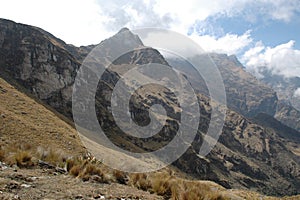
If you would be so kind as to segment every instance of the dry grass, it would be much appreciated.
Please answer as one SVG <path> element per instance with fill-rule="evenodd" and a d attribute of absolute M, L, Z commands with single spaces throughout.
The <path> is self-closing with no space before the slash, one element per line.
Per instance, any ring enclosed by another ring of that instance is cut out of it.
<path fill-rule="evenodd" d="M 21 168 L 26 168 L 33 167 L 34 165 L 33 161 L 32 163 L 32 158 L 31 154 L 27 151 L 20 151 L 16 153 L 14 157 L 15 159 L 16 165 Z"/>
<path fill-rule="evenodd" d="M 128 180 L 128 176 L 127 173 L 124 172 L 119 170 L 114 170 L 113 173 L 113 175 L 118 183 L 123 184 L 127 184 Z"/>
<path fill-rule="evenodd" d="M 228 200 L 233 198 L 254 199 L 261 199 L 261 195 L 255 192 L 238 190 L 227 190 L 217 184 L 207 181 L 193 181 L 177 177 L 169 170 L 162 170 L 158 172 L 148 173 L 136 173 L 128 174 L 121 171 L 110 169 L 90 156 L 79 156 L 67 159 L 66 158 L 61 151 L 56 151 L 49 149 L 46 150 L 39 148 L 35 150 L 29 145 L 20 145 L 17 147 L 13 147 L 6 149 L 0 148 L 0 159 L 11 165 L 16 165 L 23 168 L 29 168 L 35 166 L 34 160 L 41 159 L 46 162 L 48 161 L 57 166 L 64 165 L 69 174 L 84 181 L 93 181 L 99 183 L 107 183 L 114 182 L 129 185 L 145 191 L 162 196 L 166 199 L 179 200 Z M 280 199 L 293 200 L 300 199 L 298 195 L 294 197 L 284 197 Z M 263 196 L 265 200 L 277 200 L 280 198 L 272 197 Z"/>
<path fill-rule="evenodd" d="M 150 189 L 151 187 L 151 183 L 149 179 L 148 180 L 148 175 L 144 173 L 134 173 L 129 176 L 129 183 L 130 185 L 142 190 L 146 191 Z"/>
<path fill-rule="evenodd" d="M 163 196 L 167 198 L 171 197 L 172 193 L 172 188 L 175 186 L 174 177 L 170 176 L 169 173 L 161 172 L 157 172 L 159 173 L 154 174 L 152 178 L 151 179 L 151 191 L 152 191 L 159 195 Z"/>
<path fill-rule="evenodd" d="M 142 173 L 132 174 L 130 175 L 130 179 L 129 184 L 140 189 L 146 190 L 152 193 L 156 193 L 158 195 L 162 196 L 166 199 L 179 200 L 198 200 L 203 199 L 208 200 L 212 199 L 213 200 L 225 200 L 230 199 L 223 194 L 225 190 L 221 187 L 215 187 L 211 186 L 207 183 L 202 182 L 198 181 L 191 181 L 186 179 L 182 179 L 175 176 L 169 171 L 160 171 L 162 172 L 157 172 L 149 174 Z"/>
<path fill-rule="evenodd" d="M 12 146 L 1 148 L 0 155 L 1 153 L 0 157 L 1 161 L 5 162 L 11 166 L 14 165 L 16 165 L 21 168 L 26 168 L 33 167 L 35 164 L 32 159 L 33 157 L 31 152 L 32 148 L 31 145 L 30 145 L 26 143 L 21 143 L 23 144 L 15 144 Z"/>
<path fill-rule="evenodd" d="M 69 171 L 69 173 L 75 177 L 77 177 L 80 173 L 82 170 L 81 166 L 80 165 L 76 165 L 72 167 Z"/>
<path fill-rule="evenodd" d="M 66 161 L 66 167 L 69 173 L 75 177 L 81 178 L 84 181 L 92 180 L 97 182 L 104 183 L 110 183 L 112 180 L 105 168 L 100 164 L 94 163 L 90 160 L 85 160 L 77 158 L 73 158 Z"/>
<path fill-rule="evenodd" d="M 172 188 L 172 194 L 171 199 L 177 200 L 197 200 L 201 199 L 220 200 L 227 200 L 231 199 L 225 196 L 227 195 L 222 194 L 225 192 L 221 190 L 212 190 L 212 188 L 206 185 L 196 181 L 192 181 L 183 180 L 179 181 L 175 183 Z M 180 182 L 179 183 L 179 184 L 176 183 Z"/>
<path fill-rule="evenodd" d="M 0 77 L 0 86 L 7 92 L 3 93 L 0 93 L 0 115 L 5 117 L 0 118 L 1 135 L 0 146 L 6 146 L 10 148 L 16 145 L 19 145 L 15 148 L 27 150 L 33 147 L 35 148 L 39 146 L 46 148 L 57 149 L 62 149 L 66 154 L 79 155 L 85 151 L 78 136 L 77 131 L 67 123 L 61 119 L 55 111 L 51 111 L 37 101 L 22 93 L 9 84 Z"/>
<path fill-rule="evenodd" d="M 55 150 L 48 148 L 46 151 L 44 148 L 40 147 L 38 147 L 36 152 L 35 155 L 36 155 L 38 159 L 42 160 L 53 165 L 55 165 L 59 167 L 64 167 L 67 160 L 67 156 L 61 151 L 59 150 Z"/>

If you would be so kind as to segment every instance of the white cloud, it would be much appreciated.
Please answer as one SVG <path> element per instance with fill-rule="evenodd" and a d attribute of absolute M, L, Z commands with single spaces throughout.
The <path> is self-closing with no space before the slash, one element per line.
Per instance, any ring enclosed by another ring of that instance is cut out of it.
<path fill-rule="evenodd" d="M 259 0 L 255 1 L 249 0 L 233 0 L 229 1 L 211 0 L 187 0 L 183 2 L 182 0 L 165 1 L 157 0 L 133 0 L 129 1 L 123 0 L 115 0 L 111 1 L 103 0 L 97 0 L 104 14 L 116 20 L 112 23 L 108 23 L 106 24 L 108 28 L 118 29 L 124 26 L 128 26 L 129 28 L 145 26 L 149 27 L 170 28 L 174 31 L 186 34 L 188 29 L 198 21 L 204 20 L 208 17 L 218 14 L 222 14 L 225 16 L 233 16 L 238 15 L 250 21 L 253 21 L 265 19 L 272 19 L 284 21 L 290 21 L 295 14 L 300 11 L 300 4 L 293 0 Z"/>
<path fill-rule="evenodd" d="M 295 42 L 291 40 L 287 43 L 279 45 L 273 48 L 264 46 L 262 42 L 257 43 L 255 47 L 252 48 L 245 52 L 242 59 L 246 66 L 249 71 L 253 72 L 258 75 L 264 70 L 269 70 L 273 74 L 282 75 L 288 78 L 291 77 L 300 77 L 300 50 L 294 49 L 294 44 Z"/>
<path fill-rule="evenodd" d="M 273 19 L 286 21 L 290 21 L 296 12 L 300 12 L 300 4 L 294 0 L 259 0 L 255 1 L 249 0 L 234 0 L 226 1 L 212 0 L 208 1 L 204 0 L 185 0 L 184 2 L 180 0 L 167 1 L 155 0 L 133 0 L 129 1 L 125 0 L 88 0 L 84 1 L 80 0 L 54 0 L 50 1 L 42 0 L 11 0 L 1 2 L 0 13 L 0 17 L 14 20 L 20 22 L 38 26 L 54 34 L 69 43 L 80 45 L 85 45 L 93 43 L 97 43 L 106 38 L 125 26 L 129 28 L 144 27 L 152 27 L 167 28 L 179 32 L 183 34 L 187 34 L 188 30 L 198 21 L 204 20 L 208 17 L 218 14 L 222 14 L 226 16 L 231 16 L 238 15 L 246 18 L 250 20 L 256 20 L 257 16 L 262 16 L 267 19 Z M 235 40 L 239 42 L 242 36 L 235 36 L 234 34 L 224 35 L 224 39 L 218 38 L 207 38 L 214 45 L 218 44 L 222 45 L 226 44 L 225 40 L 231 41 Z M 228 52 L 234 52 L 234 49 L 240 49 L 239 44 L 234 43 L 235 47 Z M 219 49 L 224 50 L 223 45 Z"/>
<path fill-rule="evenodd" d="M 249 46 L 252 42 L 250 31 L 246 31 L 243 35 L 230 34 L 227 34 L 224 36 L 218 38 L 209 35 L 199 36 L 195 34 L 191 35 L 192 39 L 196 41 L 205 51 L 210 52 L 223 53 L 231 55 L 240 53 L 243 49 Z"/>
<path fill-rule="evenodd" d="M 273 19 L 286 21 L 286 22 L 290 21 L 295 14 L 295 13 L 299 12 L 300 8 L 300 6 L 299 1 L 292 0 L 286 1 L 288 0 L 278 0 L 274 1 L 271 1 L 272 2 L 270 8 L 269 6 L 268 12 L 271 16 Z M 270 1 L 266 1 L 268 3 L 270 3 Z"/>
<path fill-rule="evenodd" d="M 56 0 L 49 1 L 35 0 L 28 0 L 24 1 L 20 0 L 11 0 L 9 1 L 1 2 L 0 11 L 0 17 L 10 19 L 15 21 L 40 27 L 69 43 L 72 43 L 78 45 L 86 45 L 96 43 L 112 34 L 112 32 L 106 30 L 102 24 L 109 19 L 100 12 L 99 5 L 92 0 L 80 1 L 82 0 L 62 0 L 64 1 Z"/>

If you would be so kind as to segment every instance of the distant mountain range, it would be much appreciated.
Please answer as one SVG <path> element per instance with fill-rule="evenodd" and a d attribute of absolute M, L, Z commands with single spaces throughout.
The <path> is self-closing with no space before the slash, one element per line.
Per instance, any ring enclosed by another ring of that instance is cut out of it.
<path fill-rule="evenodd" d="M 116 35 L 101 42 L 97 47 L 100 51 L 99 61 L 105 63 L 105 59 L 110 57 L 112 51 L 121 51 L 129 47 L 135 50 L 120 57 L 109 67 L 100 80 L 95 98 L 98 121 L 109 138 L 119 147 L 134 152 L 142 152 L 153 151 L 165 145 L 174 137 L 180 124 L 178 116 L 179 105 L 174 95 L 164 88 L 160 88 L 158 93 L 153 88 L 149 88 L 151 95 L 143 90 L 139 90 L 132 96 L 131 110 L 138 117 L 134 119 L 136 123 L 141 124 L 147 123 L 148 117 L 147 109 L 156 102 L 163 104 L 168 113 L 168 119 L 166 124 L 160 132 L 151 138 L 143 139 L 130 136 L 124 133 L 117 127 L 110 110 L 112 90 L 124 73 L 134 66 L 150 63 L 163 64 L 176 69 L 189 80 L 197 93 L 201 112 L 199 127 L 194 141 L 191 146 L 173 165 L 195 178 L 212 180 L 228 188 L 251 189 L 265 194 L 278 195 L 290 195 L 300 193 L 300 133 L 299 112 L 283 101 L 279 101 L 276 92 L 270 87 L 245 71 L 236 57 L 219 54 L 210 54 L 219 69 L 223 78 L 227 96 L 228 108 L 225 124 L 218 143 L 207 157 L 201 157 L 196 153 L 203 141 L 203 137 L 206 133 L 211 116 L 211 103 L 208 92 L 203 79 L 195 74 L 192 67 L 180 59 L 164 58 L 158 50 L 144 46 L 141 40 L 127 29 L 122 29 Z M 47 104 L 68 118 L 72 120 L 72 90 L 76 75 L 84 59 L 95 46 L 77 47 L 69 45 L 47 32 L 38 28 L 13 22 L 5 19 L 0 19 L 0 77 L 22 90 L 34 96 Z M 91 128 L 88 121 L 85 128 Z M 124 81 L 124 85 L 133 84 Z M 175 153 L 177 147 L 173 147 Z"/>

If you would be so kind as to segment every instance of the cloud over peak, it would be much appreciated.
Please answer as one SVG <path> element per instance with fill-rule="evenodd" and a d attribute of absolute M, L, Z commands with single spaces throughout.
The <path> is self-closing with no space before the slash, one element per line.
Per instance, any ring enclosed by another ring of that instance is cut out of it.
<path fill-rule="evenodd" d="M 295 41 L 292 40 L 288 42 L 274 47 L 264 46 L 262 42 L 256 43 L 255 47 L 251 48 L 243 54 L 242 60 L 245 64 L 248 70 L 258 75 L 262 75 L 261 72 L 267 70 L 276 75 L 281 75 L 287 78 L 294 77 L 300 77 L 300 50 L 294 49 Z"/>

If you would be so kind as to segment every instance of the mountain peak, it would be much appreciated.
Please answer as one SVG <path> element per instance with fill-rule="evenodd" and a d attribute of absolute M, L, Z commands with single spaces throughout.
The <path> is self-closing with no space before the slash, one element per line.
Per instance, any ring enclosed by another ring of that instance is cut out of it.
<path fill-rule="evenodd" d="M 101 42 L 100 45 L 102 49 L 105 49 L 105 51 L 116 50 L 120 52 L 124 51 L 126 52 L 130 49 L 134 49 L 144 46 L 142 41 L 141 40 L 138 35 L 136 35 L 133 33 L 127 28 L 122 28 L 120 31 L 111 37 Z"/>
<path fill-rule="evenodd" d="M 120 31 L 111 38 L 114 38 L 118 40 L 122 40 L 124 41 L 122 42 L 130 43 L 134 45 L 135 45 L 135 47 L 145 46 L 143 44 L 143 43 L 139 37 L 139 36 L 133 33 L 126 27 L 125 27 L 121 29 L 120 30 Z M 122 41 L 118 41 L 120 42 Z"/>
<path fill-rule="evenodd" d="M 126 32 L 130 32 L 129 28 L 125 27 L 122 27 L 124 28 L 120 29 L 118 33 Z"/>

